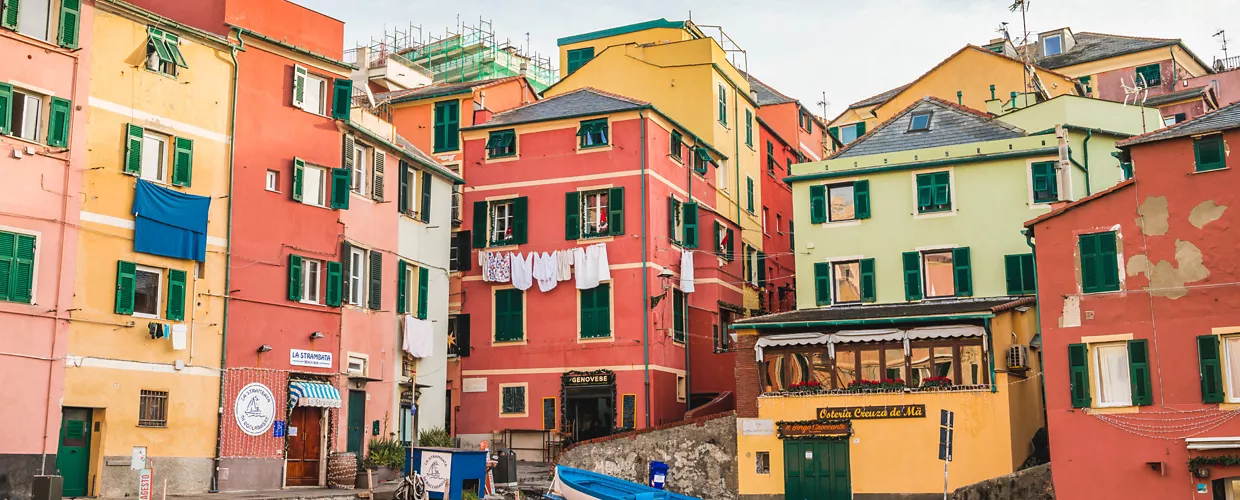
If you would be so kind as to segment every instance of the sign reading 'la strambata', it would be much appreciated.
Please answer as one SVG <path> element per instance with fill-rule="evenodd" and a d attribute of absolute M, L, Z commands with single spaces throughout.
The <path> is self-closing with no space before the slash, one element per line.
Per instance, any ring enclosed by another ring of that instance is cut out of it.
<path fill-rule="evenodd" d="M 917 405 L 857 406 L 853 407 L 817 408 L 817 419 L 854 420 L 900 418 L 926 418 L 925 405 Z"/>

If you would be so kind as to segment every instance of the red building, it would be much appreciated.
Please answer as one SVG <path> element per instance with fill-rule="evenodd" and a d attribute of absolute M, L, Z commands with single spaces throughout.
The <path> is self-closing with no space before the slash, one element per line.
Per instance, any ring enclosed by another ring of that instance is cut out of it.
<path fill-rule="evenodd" d="M 687 389 L 699 374 L 687 369 L 699 353 L 686 351 L 687 340 L 723 335 L 719 322 L 693 321 L 697 316 L 719 318 L 721 310 L 740 303 L 740 260 L 735 257 L 740 229 L 715 212 L 715 165 L 726 157 L 647 103 L 586 88 L 496 114 L 489 121 L 462 130 L 464 166 L 469 178 L 462 205 L 471 265 L 463 274 L 461 309 L 471 355 L 463 360 L 461 406 L 470 410 L 457 415 L 457 434 L 467 443 L 500 438 L 509 447 L 539 449 L 544 430 L 573 441 L 606 435 L 619 428 L 639 428 L 680 420 L 693 403 Z M 586 253 L 581 266 L 546 292 L 537 281 L 523 291 L 494 270 L 508 267 L 479 264 L 479 256 L 528 255 L 532 252 L 571 252 L 601 244 L 606 250 L 606 268 Z M 682 285 L 682 251 L 691 252 L 694 291 L 686 294 Z M 731 378 L 730 366 L 711 378 Z M 542 459 L 532 449 L 521 458 Z"/>
<path fill-rule="evenodd" d="M 1240 260 L 1234 230 L 1240 218 L 1234 207 L 1240 203 L 1238 161 L 1226 151 L 1240 142 L 1240 104 L 1234 104 L 1201 117 L 1118 143 L 1135 176 L 1111 188 L 1027 222 L 1035 243 L 1044 358 L 1047 413 L 1055 490 L 1061 500 L 1104 498 L 1158 499 L 1177 498 L 1233 499 L 1240 491 L 1240 454 L 1240 424 L 1232 420 L 1240 398 Z"/>

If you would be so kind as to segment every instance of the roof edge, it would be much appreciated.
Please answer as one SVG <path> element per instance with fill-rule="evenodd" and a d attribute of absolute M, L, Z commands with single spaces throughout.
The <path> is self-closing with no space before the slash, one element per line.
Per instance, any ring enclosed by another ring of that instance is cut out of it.
<path fill-rule="evenodd" d="M 686 21 L 669 21 L 665 18 L 658 19 L 625 25 L 564 37 L 557 39 L 557 46 L 562 46 L 611 36 L 615 36 L 650 29 L 664 28 L 683 29 L 686 25 Z"/>

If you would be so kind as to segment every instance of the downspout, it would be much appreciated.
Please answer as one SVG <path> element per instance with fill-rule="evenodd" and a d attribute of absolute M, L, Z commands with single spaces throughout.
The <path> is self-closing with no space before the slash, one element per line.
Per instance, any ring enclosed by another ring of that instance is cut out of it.
<path fill-rule="evenodd" d="M 641 206 L 642 287 L 643 333 L 644 378 L 645 398 L 645 428 L 651 427 L 651 413 L 650 409 L 651 401 L 650 359 L 649 339 L 650 331 L 650 319 L 648 261 L 648 204 L 646 167 L 647 163 L 646 124 L 643 113 L 643 109 L 639 109 L 640 134 Z"/>
<path fill-rule="evenodd" d="M 231 276 L 231 247 L 233 240 L 233 196 L 236 140 L 236 120 L 240 69 L 236 53 L 245 50 L 241 29 L 234 28 L 238 44 L 230 48 L 233 65 L 233 81 L 230 132 L 229 171 L 228 193 L 227 242 L 223 315 L 221 333 L 220 381 L 217 417 L 217 441 L 215 461 L 209 492 L 219 493 L 219 473 L 222 450 L 223 416 L 226 375 L 228 320 L 229 305 L 231 298 L 230 280 Z"/>
<path fill-rule="evenodd" d="M 988 356 L 989 360 L 989 365 L 991 388 L 991 393 L 997 393 L 997 385 L 994 359 L 996 355 L 994 347 L 994 335 L 991 326 L 991 318 L 989 317 L 984 318 L 984 327 L 988 337 L 990 356 Z"/>
<path fill-rule="evenodd" d="M 1040 337 L 1042 332 L 1041 325 L 1041 317 L 1039 280 L 1036 271 L 1034 277 L 1035 319 L 1035 337 Z M 1021 231 L 1026 239 L 1026 243 L 1030 248 L 1036 270 L 1036 245 L 1033 239 L 1032 228 L 1028 228 Z M 1039 381 L 1039 386 L 1043 408 L 1043 417 L 1045 422 L 1046 411 L 1045 377 L 1041 377 Z M 1039 371 L 1044 372 L 1044 361 L 1039 357 Z"/>
<path fill-rule="evenodd" d="M 1089 158 L 1089 153 L 1088 146 L 1089 142 L 1092 137 L 1092 129 L 1086 129 L 1086 136 L 1083 141 L 1084 159 L 1085 180 L 1086 194 L 1088 196 L 1092 194 L 1090 183 Z"/>

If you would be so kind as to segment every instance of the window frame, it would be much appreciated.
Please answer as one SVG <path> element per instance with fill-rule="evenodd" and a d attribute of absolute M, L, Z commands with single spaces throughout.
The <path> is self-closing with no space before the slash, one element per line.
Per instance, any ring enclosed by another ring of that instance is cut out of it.
<path fill-rule="evenodd" d="M 954 172 L 950 169 L 929 171 L 913 173 L 913 187 L 915 211 L 915 216 L 933 216 L 943 214 L 952 214 L 956 211 L 954 192 Z M 941 174 L 946 176 L 947 201 L 945 205 L 934 203 L 935 190 L 939 185 L 936 181 Z M 930 178 L 931 200 L 930 205 L 921 205 L 920 200 L 920 180 L 923 176 Z"/>
<path fill-rule="evenodd" d="M 850 222 L 860 220 L 856 216 L 856 181 L 847 182 L 825 185 L 826 207 L 826 223 Z M 831 206 L 832 194 L 833 189 L 846 189 L 850 190 L 850 194 L 847 198 L 853 207 L 853 217 L 845 219 L 833 219 Z"/>
<path fill-rule="evenodd" d="M 143 66 L 148 71 L 164 76 L 177 79 L 179 67 L 176 56 L 166 44 L 179 44 L 179 38 L 175 35 L 153 27 L 148 27 L 147 47 L 147 54 Z M 164 50 L 160 52 L 161 44 L 163 44 Z M 165 52 L 169 59 L 164 59 Z M 176 51 L 180 53 L 179 46 Z"/>
<path fill-rule="evenodd" d="M 331 174 L 329 168 L 316 165 L 306 162 L 302 170 L 302 198 L 300 203 L 321 208 L 330 208 L 330 196 Z M 309 175 L 313 171 L 319 174 L 318 189 L 316 194 L 322 201 L 318 203 L 312 202 L 312 194 L 308 187 Z"/>
<path fill-rule="evenodd" d="M 6 233 L 12 236 L 14 245 L 12 259 L 7 265 L 11 266 L 9 270 L 9 284 L 12 290 L 3 290 L 7 295 L 7 299 L 0 299 L 0 302 L 7 302 L 13 304 L 35 305 L 38 301 L 38 290 L 40 259 L 39 247 L 42 243 L 42 233 L 8 226 L 0 226 L 0 233 Z M 19 261 L 24 260 L 19 256 L 20 238 L 33 238 L 33 255 L 30 261 L 31 270 L 30 275 L 30 289 L 28 290 L 29 300 L 24 302 L 16 300 L 18 296 L 18 282 L 16 278 Z"/>
<path fill-rule="evenodd" d="M 1161 63 L 1156 62 L 1149 64 L 1139 66 L 1134 69 L 1134 79 L 1138 76 L 1145 80 L 1146 87 L 1157 87 L 1162 85 Z M 1147 76 L 1152 70 L 1155 77 L 1152 82 Z"/>
<path fill-rule="evenodd" d="M 510 418 L 527 417 L 529 413 L 529 396 L 528 383 L 522 382 L 520 383 L 502 383 L 498 385 L 499 408 L 499 414 L 500 418 Z M 504 407 L 505 397 L 505 389 L 521 388 L 523 404 L 520 412 L 506 412 Z"/>
<path fill-rule="evenodd" d="M 683 135 L 677 130 L 673 130 L 670 135 L 669 142 L 669 156 L 675 161 L 683 165 L 684 161 L 683 157 L 685 144 Z"/>
<path fill-rule="evenodd" d="M 488 201 L 488 233 L 487 235 L 488 247 L 503 247 L 515 245 L 515 235 L 512 230 L 515 222 L 515 208 L 516 198 L 510 199 L 494 200 Z M 506 214 L 503 219 L 505 222 L 505 229 L 508 234 L 504 239 L 497 239 L 497 232 L 500 220 L 499 207 L 505 207 Z"/>
<path fill-rule="evenodd" d="M 497 159 L 517 157 L 518 153 L 517 144 L 517 136 L 514 128 L 489 132 L 485 147 L 487 154 L 487 159 Z M 493 146 L 493 141 L 505 142 L 503 146 Z"/>
<path fill-rule="evenodd" d="M 161 319 L 161 306 L 164 302 L 166 269 L 139 264 L 135 264 L 134 281 L 134 298 L 133 303 L 134 307 L 131 316 L 139 318 L 152 319 Z M 154 314 L 139 312 L 137 307 L 138 301 L 137 297 L 138 293 L 138 273 L 156 274 L 155 284 L 156 283 L 155 289 Z"/>
<path fill-rule="evenodd" d="M 762 393 L 777 392 L 795 383 L 818 379 L 816 373 L 820 372 L 827 377 L 827 381 L 819 381 L 826 390 L 840 390 L 859 380 L 873 380 L 865 376 L 862 366 L 863 353 L 876 353 L 880 378 L 887 378 L 887 368 L 901 369 L 905 387 L 916 390 L 923 389 L 926 377 L 920 370 L 929 370 L 929 376 L 938 376 L 935 359 L 938 350 L 950 352 L 950 368 L 947 375 L 952 381 L 952 387 L 967 390 L 983 390 L 993 385 L 989 365 L 993 353 L 986 348 L 986 340 L 981 335 L 940 339 L 912 339 L 908 341 L 910 349 L 906 352 L 902 341 L 861 342 L 836 344 L 833 359 L 827 346 L 795 346 L 764 349 L 763 359 L 759 364 L 759 382 Z M 976 363 L 968 363 L 979 368 L 975 383 L 964 383 L 967 377 L 972 379 L 972 373 L 965 371 L 964 354 L 968 348 L 974 348 L 980 355 Z M 921 349 L 928 350 L 924 366 L 915 366 L 914 355 Z M 809 369 L 797 376 L 797 356 L 807 360 Z M 840 368 L 841 360 L 851 375 L 851 380 L 842 379 Z M 767 360 L 780 359 L 778 370 L 768 370 Z M 889 364 L 887 353 L 899 352 L 901 360 Z M 769 390 L 772 375 L 778 377 L 780 384 Z"/>
<path fill-rule="evenodd" d="M 55 45 L 60 22 L 57 18 L 56 13 L 59 9 L 58 0 L 48 0 L 48 6 L 43 19 L 43 23 L 45 31 L 42 36 L 26 31 L 23 25 L 29 22 L 23 15 L 25 13 L 35 9 L 18 9 L 18 20 L 15 28 L 3 28 L 21 35 Z"/>
<path fill-rule="evenodd" d="M 356 376 L 367 377 L 369 369 L 369 356 L 365 354 L 351 352 L 346 353 L 346 364 L 345 366 L 347 375 Z M 355 361 L 359 362 L 361 370 L 354 370 L 352 367 Z"/>
<path fill-rule="evenodd" d="M 172 135 L 144 127 L 142 141 L 142 154 L 138 177 L 145 180 L 167 185 L 171 180 L 171 166 L 168 160 L 172 152 L 172 147 L 175 143 L 175 139 Z M 147 152 L 151 146 L 147 141 L 154 141 L 159 143 L 161 152 L 156 158 L 158 163 L 155 167 L 156 173 L 154 178 L 147 177 L 146 172 L 149 167 Z"/>
<path fill-rule="evenodd" d="M 304 111 L 321 116 L 327 116 L 327 97 L 330 92 L 330 79 L 326 77 L 307 71 L 305 77 L 304 98 L 300 108 Z M 315 100 L 310 99 L 311 94 L 310 90 L 315 83 L 319 84 L 317 91 L 319 97 Z M 319 107 L 316 109 L 309 109 L 312 104 Z"/>
<path fill-rule="evenodd" d="M 597 119 L 584 120 L 579 123 L 577 136 L 578 138 L 578 149 L 590 149 L 606 147 L 611 145 L 610 125 L 607 118 L 599 118 Z M 598 142 L 594 141 L 596 133 L 598 136 Z"/>
<path fill-rule="evenodd" d="M 726 128 L 728 126 L 727 115 L 728 112 L 727 107 L 727 91 L 725 86 L 722 82 L 717 84 L 718 90 L 718 122 Z"/>
<path fill-rule="evenodd" d="M 842 144 L 846 146 L 860 138 L 861 134 L 857 134 L 857 125 L 862 122 L 856 122 L 839 126 L 837 129 L 839 136 L 837 138 Z M 853 135 L 852 139 L 847 141 L 843 140 L 844 132 L 846 129 L 851 131 Z"/>
<path fill-rule="evenodd" d="M 38 144 L 46 144 L 46 134 L 44 134 L 49 117 L 50 107 L 48 103 L 48 96 L 13 85 L 11 92 L 11 97 L 8 121 L 9 121 L 9 130 L 7 135 L 17 139 Z M 25 122 L 29 119 L 29 112 L 27 104 L 32 101 L 38 104 L 35 115 L 33 137 L 24 137 Z M 17 102 L 22 101 L 22 124 L 16 124 Z M 42 135 L 45 140 L 39 140 Z"/>
<path fill-rule="evenodd" d="M 141 389 L 139 402 L 137 427 L 148 428 L 168 428 L 168 407 L 169 391 L 157 391 Z M 156 416 L 161 418 L 143 418 L 153 411 Z M 155 404 L 154 408 L 149 407 L 148 404 Z"/>
<path fill-rule="evenodd" d="M 1228 347 L 1228 342 L 1235 342 L 1240 344 L 1240 335 L 1233 334 L 1217 335 L 1221 352 L 1220 361 L 1223 364 L 1222 369 L 1223 381 L 1222 385 L 1225 403 L 1240 403 L 1240 384 L 1233 383 L 1231 353 Z"/>
<path fill-rule="evenodd" d="M 1216 133 L 1194 138 L 1193 142 L 1194 160 L 1194 173 L 1201 173 L 1227 169 L 1227 158 L 1224 138 L 1222 133 Z M 1215 144 L 1217 148 L 1219 161 L 1218 162 L 1202 163 L 1202 145 Z"/>
<path fill-rule="evenodd" d="M 266 172 L 265 183 L 265 190 L 272 192 L 279 193 L 279 171 L 277 170 L 268 169 Z"/>
<path fill-rule="evenodd" d="M 930 132 L 933 119 L 933 111 L 919 111 L 911 114 L 910 119 L 909 126 L 906 132 Z M 925 117 L 925 122 L 924 126 L 920 127 L 917 126 L 918 119 Z"/>
<path fill-rule="evenodd" d="M 579 192 L 581 206 L 580 211 L 581 215 L 580 226 L 580 239 L 604 238 L 611 235 L 608 223 L 602 220 L 605 216 L 609 216 L 611 203 L 610 196 L 610 188 L 599 189 Z M 588 230 L 591 224 L 590 215 L 592 209 L 594 210 L 598 220 L 593 231 Z M 597 200 L 603 198 L 604 202 L 591 207 L 590 202 L 591 196 Z"/>
<path fill-rule="evenodd" d="M 353 157 L 353 162 L 350 174 L 351 178 L 350 193 L 364 197 L 368 197 L 367 188 L 367 182 L 369 175 L 370 163 L 365 162 L 368 151 L 374 150 L 362 142 L 354 140 L 353 149 L 351 153 Z"/>
<path fill-rule="evenodd" d="M 1057 161 L 1032 161 L 1028 163 L 1030 197 L 1031 205 L 1044 205 L 1064 201 L 1061 191 L 1061 187 L 1060 174 Z M 1039 197 L 1040 192 L 1037 188 L 1037 178 L 1038 174 L 1036 170 L 1039 166 L 1046 166 L 1049 165 L 1051 182 L 1047 191 L 1050 197 Z"/>
<path fill-rule="evenodd" d="M 1111 408 L 1135 406 L 1133 400 L 1131 375 L 1128 370 L 1131 364 L 1127 341 L 1092 343 L 1088 344 L 1089 351 L 1089 367 L 1094 398 L 1091 406 L 1095 408 Z M 1128 389 L 1128 401 L 1104 402 L 1102 379 L 1104 375 L 1102 367 L 1101 350 L 1104 348 L 1119 348 L 1123 353 L 1123 373 L 1129 374 L 1126 385 Z"/>
<path fill-rule="evenodd" d="M 830 274 L 832 298 L 834 305 L 849 304 L 858 304 L 862 303 L 864 294 L 862 290 L 861 271 L 861 264 L 860 259 L 849 259 L 851 260 L 830 261 Z M 856 270 L 855 277 L 857 288 L 857 300 L 841 300 L 840 288 L 841 282 L 838 271 L 841 266 L 855 266 Z"/>
<path fill-rule="evenodd" d="M 323 302 L 323 297 L 321 292 L 321 281 L 324 277 L 323 275 L 325 271 L 323 261 L 316 259 L 302 257 L 301 278 L 302 293 L 300 302 L 306 304 L 321 305 Z M 311 273 L 311 267 L 314 267 L 314 281 L 312 285 L 310 278 Z M 310 299 L 312 291 L 314 299 Z"/>
<path fill-rule="evenodd" d="M 956 288 L 955 275 L 956 265 L 954 251 L 953 247 L 952 248 L 938 249 L 924 250 L 920 251 L 920 258 L 922 285 L 922 296 L 924 300 L 955 298 L 958 292 Z M 946 295 L 930 295 L 930 277 L 928 259 L 929 255 L 938 255 L 940 254 L 946 254 L 951 265 L 952 289 L 951 293 Z"/>
<path fill-rule="evenodd" d="M 1063 53 L 1063 39 L 1062 34 L 1055 34 L 1042 38 L 1042 57 L 1054 56 Z M 1053 40 L 1056 42 L 1056 50 L 1053 54 L 1048 50 L 1049 42 Z"/>
<path fill-rule="evenodd" d="M 369 269 L 366 249 L 358 247 L 350 247 L 349 276 L 344 277 L 349 281 L 349 296 L 344 298 L 344 303 L 357 307 L 364 307 L 367 303 L 365 299 L 366 291 L 368 287 L 368 283 L 366 279 L 366 273 Z M 354 282 L 355 277 L 357 281 Z"/>

